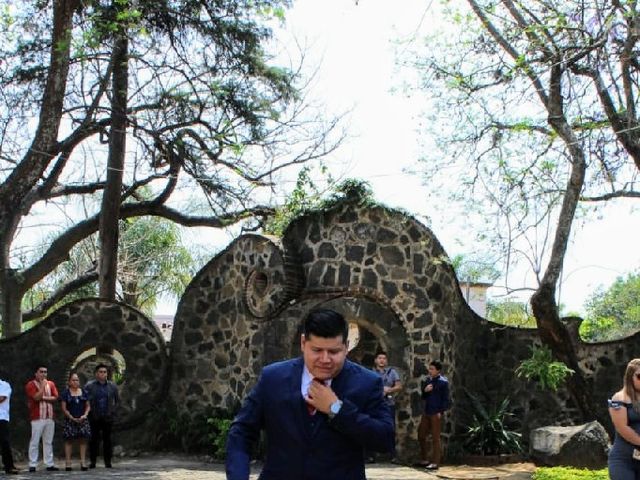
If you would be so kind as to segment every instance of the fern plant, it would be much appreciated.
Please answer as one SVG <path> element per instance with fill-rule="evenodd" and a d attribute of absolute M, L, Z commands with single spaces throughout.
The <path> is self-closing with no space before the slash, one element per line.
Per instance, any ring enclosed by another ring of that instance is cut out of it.
<path fill-rule="evenodd" d="M 556 391 L 566 378 L 575 372 L 562 362 L 554 361 L 551 351 L 547 346 L 538 347 L 534 346 L 531 349 L 532 354 L 530 358 L 523 361 L 516 370 L 516 375 L 521 378 L 525 378 L 528 380 L 532 380 L 538 383 L 542 389 L 548 389 Z"/>

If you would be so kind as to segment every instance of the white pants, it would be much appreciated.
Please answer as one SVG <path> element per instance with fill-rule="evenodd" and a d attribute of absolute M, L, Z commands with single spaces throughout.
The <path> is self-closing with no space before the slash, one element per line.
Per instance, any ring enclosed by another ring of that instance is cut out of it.
<path fill-rule="evenodd" d="M 54 466 L 52 443 L 54 434 L 55 426 L 53 419 L 40 419 L 31 421 L 31 428 L 32 432 L 29 447 L 29 467 L 38 467 L 39 449 L 40 440 L 42 439 L 43 447 L 43 459 L 46 466 L 49 467 Z"/>

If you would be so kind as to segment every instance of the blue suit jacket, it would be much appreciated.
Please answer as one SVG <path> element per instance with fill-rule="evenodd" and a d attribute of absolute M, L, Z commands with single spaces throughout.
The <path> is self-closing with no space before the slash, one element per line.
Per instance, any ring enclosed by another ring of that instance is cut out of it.
<path fill-rule="evenodd" d="M 343 404 L 339 413 L 330 422 L 326 414 L 309 415 L 301 391 L 301 381 L 303 369 L 303 358 L 298 358 L 273 364 L 264 368 L 256 385 L 246 399 L 230 429 L 227 441 L 227 457 L 226 464 L 227 480 L 247 480 L 249 476 L 250 452 L 263 428 L 266 433 L 266 459 L 260 476 L 260 480 L 365 480 L 363 448 L 369 451 L 391 451 L 395 441 L 394 422 L 388 405 L 384 402 L 382 380 L 377 374 L 347 360 L 340 372 L 332 381 L 331 387 Z"/>

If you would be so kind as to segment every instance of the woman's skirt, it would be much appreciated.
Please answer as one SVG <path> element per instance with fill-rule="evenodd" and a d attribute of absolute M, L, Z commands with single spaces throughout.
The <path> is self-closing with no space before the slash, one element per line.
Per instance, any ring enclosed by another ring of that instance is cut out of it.
<path fill-rule="evenodd" d="M 84 439 L 90 438 L 91 434 L 91 430 L 88 418 L 79 423 L 71 420 L 72 419 L 65 418 L 63 428 L 63 437 L 65 440 Z"/>

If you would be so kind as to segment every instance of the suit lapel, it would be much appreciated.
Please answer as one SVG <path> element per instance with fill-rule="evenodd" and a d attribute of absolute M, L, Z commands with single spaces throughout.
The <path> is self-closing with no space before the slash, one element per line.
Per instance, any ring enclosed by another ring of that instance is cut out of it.
<path fill-rule="evenodd" d="M 338 398 L 342 398 L 343 391 L 346 384 L 346 379 L 349 375 L 348 371 L 350 366 L 348 360 L 345 360 L 343 367 L 337 376 L 332 380 L 331 387 L 338 397 Z"/>
<path fill-rule="evenodd" d="M 308 439 L 311 435 L 308 419 L 306 418 L 308 415 L 305 402 L 301 395 L 301 386 L 303 366 L 303 358 L 299 358 L 293 363 L 293 367 L 291 371 L 290 386 L 289 390 L 290 408 L 293 413 L 295 426 L 297 427 L 304 437 Z"/>

